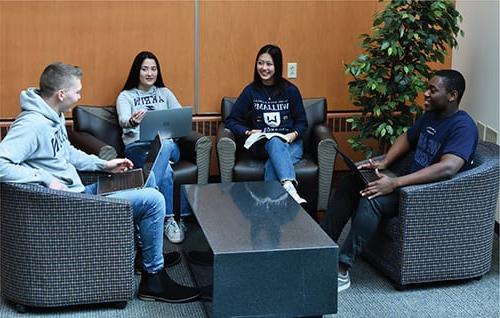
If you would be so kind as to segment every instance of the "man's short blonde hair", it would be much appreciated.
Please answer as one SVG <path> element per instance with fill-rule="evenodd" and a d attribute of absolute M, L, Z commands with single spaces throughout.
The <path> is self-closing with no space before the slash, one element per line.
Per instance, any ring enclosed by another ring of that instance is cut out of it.
<path fill-rule="evenodd" d="M 68 88 L 71 84 L 71 80 L 75 78 L 79 79 L 82 77 L 82 73 L 81 69 L 77 66 L 66 64 L 60 62 L 56 62 L 47 66 L 44 70 L 41 76 L 39 85 L 40 91 L 41 96 L 47 98 L 52 96 L 56 92 L 61 89 Z"/>

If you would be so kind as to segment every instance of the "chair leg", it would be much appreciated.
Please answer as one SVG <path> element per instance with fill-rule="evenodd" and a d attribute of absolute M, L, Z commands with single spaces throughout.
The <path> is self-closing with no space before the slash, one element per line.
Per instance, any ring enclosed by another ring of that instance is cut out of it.
<path fill-rule="evenodd" d="M 16 303 L 15 305 L 15 309 L 18 313 L 23 314 L 27 312 L 27 307 L 25 305 L 19 304 Z"/>
<path fill-rule="evenodd" d="M 398 291 L 403 291 L 407 290 L 407 285 L 403 285 L 398 283 L 393 283 L 393 287 Z"/>
<path fill-rule="evenodd" d="M 120 302 L 116 302 L 113 304 L 116 309 L 124 309 L 127 305 L 127 301 L 118 301 Z"/>

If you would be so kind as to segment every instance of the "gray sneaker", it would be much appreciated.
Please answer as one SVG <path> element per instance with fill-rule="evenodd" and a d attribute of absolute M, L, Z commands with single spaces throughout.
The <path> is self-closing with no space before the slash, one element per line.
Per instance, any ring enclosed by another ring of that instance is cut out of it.
<path fill-rule="evenodd" d="M 184 239 L 184 232 L 179 226 L 176 221 L 173 217 L 169 217 L 165 224 L 164 231 L 165 236 L 167 237 L 170 242 L 175 243 L 181 243 Z"/>
<path fill-rule="evenodd" d="M 340 292 L 349 288 L 351 283 L 350 281 L 349 272 L 348 272 L 344 275 L 339 272 L 338 275 L 338 292 Z"/>

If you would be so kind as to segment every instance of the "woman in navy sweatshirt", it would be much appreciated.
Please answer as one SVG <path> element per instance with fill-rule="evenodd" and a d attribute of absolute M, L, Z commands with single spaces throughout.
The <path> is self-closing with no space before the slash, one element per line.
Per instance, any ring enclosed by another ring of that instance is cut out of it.
<path fill-rule="evenodd" d="M 231 113 L 225 121 L 225 125 L 237 136 L 246 138 L 255 133 L 281 133 L 281 137 L 264 138 L 252 145 L 249 150 L 255 158 L 266 159 L 265 168 L 265 181 L 279 180 L 290 195 L 300 204 L 307 202 L 299 196 L 295 188 L 297 181 L 293 165 L 301 159 L 303 154 L 303 146 L 302 137 L 307 127 L 307 121 L 300 91 L 296 86 L 282 77 L 283 62 L 281 49 L 274 45 L 268 44 L 261 48 L 256 57 L 253 82 L 245 87 L 233 106 Z"/>

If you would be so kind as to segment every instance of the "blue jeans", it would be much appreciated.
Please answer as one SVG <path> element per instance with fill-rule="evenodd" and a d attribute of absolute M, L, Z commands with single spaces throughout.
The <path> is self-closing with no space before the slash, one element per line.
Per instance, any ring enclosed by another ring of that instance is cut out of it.
<path fill-rule="evenodd" d="M 156 186 L 164 196 L 166 204 L 166 216 L 168 217 L 173 216 L 173 170 L 169 162 L 162 176 L 158 176 Z M 136 141 L 125 146 L 125 156 L 134 163 L 134 167 L 141 168 L 143 167 L 150 149 L 151 143 L 152 142 Z M 180 151 L 176 143 L 170 139 L 163 139 L 162 144 L 163 148 L 161 154 L 161 160 L 167 160 L 174 163 L 178 161 L 180 157 Z"/>
<path fill-rule="evenodd" d="M 152 188 L 144 188 L 142 189 L 136 189 L 120 191 L 109 195 L 109 197 L 124 199 L 128 201 L 132 207 L 134 224 L 139 234 L 135 236 L 140 240 L 139 244 L 142 248 L 143 268 L 147 273 L 155 273 L 164 268 L 163 249 L 163 228 L 165 216 L 165 201 L 161 193 Z M 88 194 L 96 194 L 97 189 L 96 184 L 91 184 L 86 187 L 84 192 Z"/>
<path fill-rule="evenodd" d="M 294 168 L 294 164 L 300 161 L 303 155 L 303 143 L 301 138 L 289 144 L 285 142 L 280 138 L 273 136 L 265 145 L 265 149 L 269 157 L 265 163 L 264 178 L 265 181 L 270 181 L 274 180 L 283 181 L 288 180 L 296 182 L 296 176 Z"/>
<path fill-rule="evenodd" d="M 356 257 L 360 254 L 365 243 L 375 232 L 383 218 L 389 218 L 398 215 L 398 190 L 383 196 L 377 197 L 371 200 L 361 196 L 359 192 L 364 186 L 355 175 L 351 174 L 341 180 L 334 194 L 330 196 L 325 219 L 322 226 L 326 233 L 337 243 L 345 225 L 351 218 L 351 227 L 347 236 L 340 249 L 339 256 L 339 262 L 346 266 L 347 268 L 351 268 Z"/>

